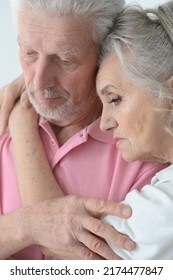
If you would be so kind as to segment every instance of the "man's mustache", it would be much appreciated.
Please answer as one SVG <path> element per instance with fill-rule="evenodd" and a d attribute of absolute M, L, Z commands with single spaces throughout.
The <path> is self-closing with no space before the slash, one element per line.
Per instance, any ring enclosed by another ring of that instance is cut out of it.
<path fill-rule="evenodd" d="M 44 98 L 55 98 L 62 97 L 68 99 L 69 97 L 69 93 L 63 89 L 61 88 L 49 88 L 42 91 L 37 91 L 35 90 L 33 85 L 30 85 L 28 88 L 28 90 L 29 94 L 33 95 L 37 94 L 36 93 L 40 95 Z"/>

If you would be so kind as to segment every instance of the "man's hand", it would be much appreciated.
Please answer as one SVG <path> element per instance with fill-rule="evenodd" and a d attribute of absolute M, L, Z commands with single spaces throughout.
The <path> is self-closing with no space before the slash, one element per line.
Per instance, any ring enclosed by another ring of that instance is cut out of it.
<path fill-rule="evenodd" d="M 109 225 L 100 220 L 102 214 L 109 214 L 118 216 L 124 218 L 128 218 L 131 214 L 131 210 L 129 207 L 122 204 L 93 198 L 88 198 L 73 196 L 68 196 L 60 198 L 52 199 L 47 201 L 41 202 L 33 206 L 31 213 L 31 218 L 29 221 L 33 243 L 48 248 L 54 256 L 58 256 L 59 258 L 63 258 L 68 254 L 79 256 L 80 259 L 120 259 L 103 240 L 106 239 L 123 248 L 130 250 L 134 249 L 135 245 L 128 237 L 116 231 Z"/>
<path fill-rule="evenodd" d="M 22 95 L 21 100 L 22 98 L 22 105 L 27 108 L 28 107 L 30 107 L 30 104 L 27 98 L 26 94 L 24 81 L 23 76 L 21 76 L 19 77 L 8 85 L 0 89 L 0 135 L 2 135 L 6 131 L 8 124 L 9 117 L 12 110 L 14 106 L 16 100 Z"/>

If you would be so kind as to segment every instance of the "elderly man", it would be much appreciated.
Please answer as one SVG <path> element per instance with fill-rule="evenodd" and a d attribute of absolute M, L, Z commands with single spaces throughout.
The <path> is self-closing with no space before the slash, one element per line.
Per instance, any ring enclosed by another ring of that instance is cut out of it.
<path fill-rule="evenodd" d="M 41 115 L 38 126 L 40 134 L 49 163 L 45 159 L 41 163 L 41 169 L 38 177 L 44 178 L 41 182 L 44 186 L 39 192 L 39 186 L 34 191 L 42 196 L 41 191 L 45 194 L 44 201 L 35 199 L 28 187 L 20 201 L 19 186 L 21 184 L 20 171 L 31 163 L 35 166 L 33 161 L 26 160 L 20 170 L 17 165 L 18 179 L 15 172 L 14 156 L 17 163 L 21 153 L 13 151 L 12 140 L 10 134 L 5 134 L 0 140 L 0 171 L 1 175 L 0 188 L 1 192 L 0 245 L 0 258 L 7 258 L 12 255 L 18 259 L 40 259 L 47 258 L 42 254 L 41 247 L 48 248 L 50 254 L 62 258 L 67 255 L 73 258 L 79 257 L 84 259 L 117 258 L 101 238 L 105 238 L 126 249 L 133 249 L 133 243 L 125 236 L 120 235 L 109 226 L 100 221 L 102 213 L 129 217 L 129 208 L 114 202 L 107 202 L 101 199 L 122 200 L 128 191 L 134 188 L 140 189 L 163 166 L 154 164 L 138 162 L 131 164 L 126 164 L 121 157 L 115 146 L 109 133 L 102 133 L 99 129 L 99 118 L 101 111 L 101 104 L 95 92 L 95 77 L 97 69 L 97 59 L 101 42 L 111 26 L 114 18 L 123 6 L 124 1 L 98 0 L 70 1 L 52 1 L 12 0 L 13 7 L 16 11 L 17 17 L 19 56 L 29 99 L 37 113 Z M 45 200 L 55 195 L 46 194 L 47 188 L 51 188 L 54 183 L 53 179 L 47 183 L 44 173 L 50 166 L 61 189 L 57 188 L 57 198 Z M 32 136 L 26 124 L 22 134 L 26 141 L 21 140 L 24 148 L 27 143 L 27 133 Z M 40 181 L 28 171 L 28 178 L 23 177 L 34 185 L 36 181 L 39 185 Z M 37 143 L 34 138 L 34 147 L 31 152 L 38 157 Z M 17 144 L 14 136 L 14 149 Z M 22 208 L 21 201 L 26 206 Z M 73 194 L 79 196 L 67 196 Z M 94 198 L 83 198 L 87 196 Z"/>

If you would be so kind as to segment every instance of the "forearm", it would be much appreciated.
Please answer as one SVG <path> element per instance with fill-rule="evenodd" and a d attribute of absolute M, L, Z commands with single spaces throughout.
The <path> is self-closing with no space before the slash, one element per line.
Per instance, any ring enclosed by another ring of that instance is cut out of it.
<path fill-rule="evenodd" d="M 13 139 L 14 151 L 14 155 L 16 167 L 18 181 L 20 192 L 21 198 L 24 205 L 28 205 L 32 202 L 33 203 L 39 202 L 51 198 L 60 196 L 64 195 L 57 183 L 53 174 L 44 150 L 38 131 L 38 127 L 33 127 L 29 130 L 27 126 L 26 128 L 22 133 L 18 133 Z"/>
<path fill-rule="evenodd" d="M 13 142 L 14 154 L 14 158 L 15 162 L 18 182 L 21 198 L 23 205 L 28 205 L 32 203 L 36 203 L 50 198 L 62 196 L 63 194 L 53 174 L 46 155 L 38 130 L 37 122 L 32 120 L 32 109 L 25 110 L 27 109 L 20 108 L 21 111 L 19 112 L 21 117 L 17 119 L 18 121 L 18 127 L 12 125 L 11 133 Z M 20 119 L 22 117 L 21 113 L 25 114 L 24 117 L 24 121 Z"/>
<path fill-rule="evenodd" d="M 31 245 L 38 245 L 48 248 L 55 255 L 62 257 L 68 253 L 70 253 L 72 258 L 72 253 L 82 259 L 112 259 L 116 257 L 111 250 L 102 239 L 103 238 L 117 241 L 123 244 L 127 242 L 128 238 L 122 236 L 110 226 L 101 222 L 100 217 L 103 213 L 110 214 L 116 214 L 123 218 L 123 212 L 124 206 L 114 202 L 110 202 L 93 198 L 85 198 L 73 196 L 64 196 L 64 197 L 48 200 L 26 207 L 24 207 L 10 214 L 6 215 L 0 217 L 0 258 L 5 259 L 19 251 Z"/>
<path fill-rule="evenodd" d="M 32 238 L 30 238 L 29 233 L 29 222 L 28 224 L 29 217 L 29 213 L 28 208 L 24 208 L 16 211 L 12 213 L 2 216 L 0 216 L 0 259 L 6 259 L 10 257 L 10 256 L 27 247 L 31 245 L 32 243 Z"/>
<path fill-rule="evenodd" d="M 19 98 L 21 94 L 25 89 L 25 85 L 24 81 L 23 76 L 20 76 L 9 84 L 4 87 L 0 89 L 0 135 L 4 133 L 7 128 L 8 124 L 9 116 L 14 106 L 15 101 Z"/>

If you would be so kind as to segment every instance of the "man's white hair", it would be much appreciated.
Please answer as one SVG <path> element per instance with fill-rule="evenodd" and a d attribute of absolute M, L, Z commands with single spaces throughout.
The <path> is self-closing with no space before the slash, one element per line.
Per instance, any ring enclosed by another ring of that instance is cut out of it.
<path fill-rule="evenodd" d="M 117 15 L 120 13 L 124 6 L 125 2 L 124 0 L 9 0 L 11 5 L 13 14 L 16 19 L 17 12 L 22 9 L 30 9 L 36 12 L 44 11 L 52 15 L 69 15 L 73 17 L 84 17 L 88 18 L 91 25 L 91 29 L 93 33 L 93 37 L 95 41 L 100 42 L 106 35 L 113 24 L 113 22 Z"/>

